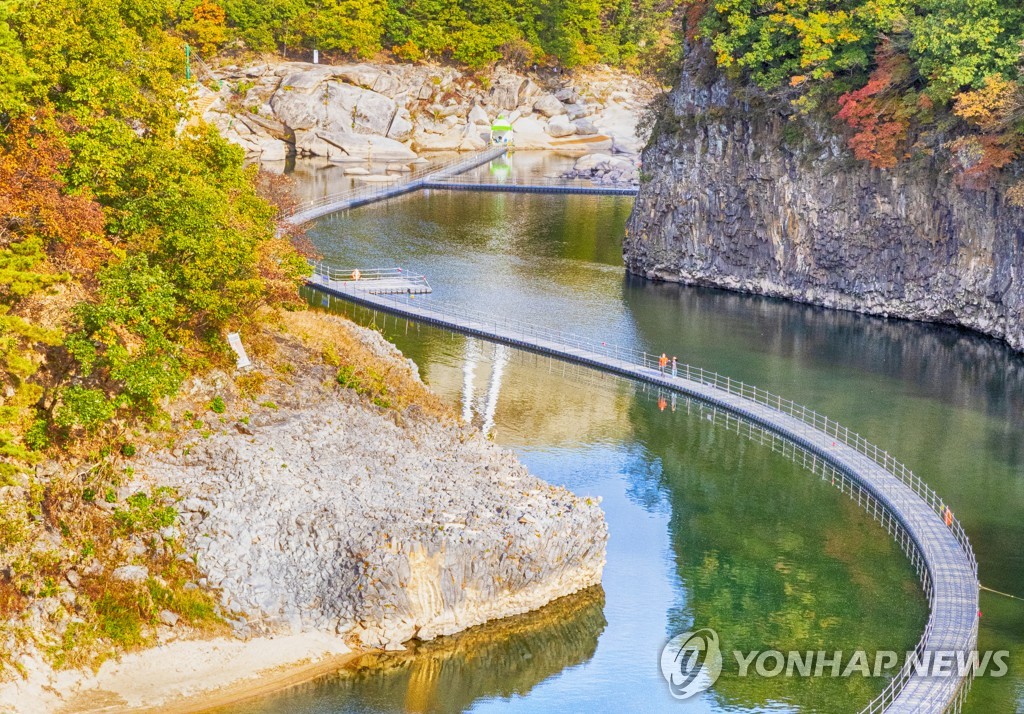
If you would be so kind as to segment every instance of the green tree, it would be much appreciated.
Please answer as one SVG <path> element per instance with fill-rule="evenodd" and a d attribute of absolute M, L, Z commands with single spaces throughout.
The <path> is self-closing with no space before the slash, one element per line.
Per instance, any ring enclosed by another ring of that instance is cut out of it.
<path fill-rule="evenodd" d="M 911 35 L 910 50 L 922 76 L 929 79 L 930 92 L 938 101 L 947 101 L 964 87 L 980 87 L 987 77 L 996 74 L 1017 78 L 1024 39 L 1024 7 L 1019 2 L 1003 0 L 920 0 L 910 24 Z"/>
<path fill-rule="evenodd" d="M 386 13 L 386 0 L 317 0 L 299 21 L 299 27 L 313 42 L 314 46 L 327 51 L 335 51 L 364 58 L 372 57 L 383 49 L 381 43 L 384 32 L 383 18 Z"/>
<path fill-rule="evenodd" d="M 225 0 L 224 5 L 229 25 L 233 27 L 236 33 L 251 49 L 262 52 L 269 52 L 279 46 L 286 52 L 289 45 L 302 43 L 301 37 L 296 36 L 296 21 L 311 8 L 306 0 Z"/>
<path fill-rule="evenodd" d="M 99 275 L 100 286 L 97 303 L 85 303 L 77 309 L 83 328 L 66 340 L 69 351 L 78 359 L 86 376 L 97 376 L 97 382 L 107 386 L 107 392 L 118 395 L 115 404 L 152 410 L 157 399 L 176 393 L 184 376 L 181 357 L 182 347 L 173 341 L 184 316 L 177 301 L 175 288 L 161 268 L 150 265 L 146 255 L 136 254 L 106 268 Z M 116 388 L 110 389 L 109 381 L 116 383 Z"/>
<path fill-rule="evenodd" d="M 164 0 L 70 0 L 60 3 L 13 4 L 0 1 L 0 45 L 11 49 L 0 63 L 0 83 L 10 91 L 2 100 L 0 132 L 0 401 L 0 453 L 27 461 L 31 449 L 45 446 L 49 423 L 68 430 L 98 430 L 119 411 L 151 411 L 159 399 L 175 392 L 184 376 L 223 351 L 222 329 L 251 320 L 261 305 L 294 301 L 306 263 L 275 231 L 275 208 L 257 194 L 254 169 L 244 169 L 242 152 L 208 128 L 179 135 L 177 128 L 188 90 L 183 73 L 183 41 L 167 30 L 174 21 Z M 186 16 L 219 23 L 223 17 L 207 0 L 179 8 Z"/>

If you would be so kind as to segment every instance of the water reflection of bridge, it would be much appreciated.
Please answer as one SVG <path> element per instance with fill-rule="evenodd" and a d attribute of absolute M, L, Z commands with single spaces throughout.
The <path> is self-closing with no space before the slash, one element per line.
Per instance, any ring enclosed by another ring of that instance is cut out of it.
<path fill-rule="evenodd" d="M 326 273 L 315 274 L 308 284 L 315 289 L 387 313 L 619 375 L 700 401 L 712 408 L 726 426 L 788 455 L 811 471 L 828 479 L 881 523 L 904 550 L 918 574 L 929 605 L 929 620 L 916 652 L 955 652 L 966 662 L 978 644 L 978 596 L 977 563 L 963 528 L 943 501 L 922 480 L 888 454 L 841 425 L 805 407 L 746 384 L 690 365 L 667 366 L 653 355 L 585 340 L 558 330 L 551 330 L 504 318 L 497 318 L 422 299 L 413 300 L 373 294 Z M 971 673 L 955 672 L 931 675 L 917 672 L 911 658 L 865 711 L 916 712 L 959 711 L 970 684 Z M 467 385 L 472 382 L 471 361 L 467 361 Z M 494 389 L 500 388 L 500 372 Z"/>

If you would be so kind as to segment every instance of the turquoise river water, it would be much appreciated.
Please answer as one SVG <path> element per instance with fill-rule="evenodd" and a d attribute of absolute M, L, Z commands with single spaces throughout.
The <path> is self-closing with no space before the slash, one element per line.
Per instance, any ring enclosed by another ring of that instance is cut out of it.
<path fill-rule="evenodd" d="M 286 712 L 820 712 L 856 711 L 885 685 L 884 678 L 740 677 L 730 655 L 718 684 L 695 700 L 673 700 L 658 667 L 662 646 L 675 633 L 698 627 L 714 627 L 725 650 L 907 650 L 917 642 L 926 618 L 925 603 L 905 558 L 888 536 L 848 498 L 772 451 L 711 423 L 700 411 L 619 379 L 359 310 L 309 292 L 310 302 L 377 326 L 419 365 L 423 379 L 545 480 L 603 500 L 610 533 L 603 586 L 556 603 L 546 609 L 392 654 L 364 657 L 357 666 L 262 699 L 224 709 L 247 714 Z M 978 555 L 983 585 L 1024 598 L 1024 359 L 998 343 L 950 328 L 887 320 L 721 291 L 652 283 L 625 275 L 620 242 L 632 202 L 629 198 L 426 191 L 320 220 L 309 233 L 326 260 L 342 267 L 402 267 L 428 275 L 437 300 L 568 330 L 584 336 L 667 354 L 784 395 L 835 418 L 906 462 L 944 497 L 963 521 Z M 983 591 L 980 647 L 1011 650 L 1009 674 L 975 681 L 967 711 L 979 713 L 1024 711 L 1024 602 Z M 556 172 L 565 162 L 522 155 L 512 159 L 519 174 Z M 305 186 L 329 185 L 330 177 L 299 168 Z M 502 167 L 483 167 L 476 174 L 494 176 Z"/>

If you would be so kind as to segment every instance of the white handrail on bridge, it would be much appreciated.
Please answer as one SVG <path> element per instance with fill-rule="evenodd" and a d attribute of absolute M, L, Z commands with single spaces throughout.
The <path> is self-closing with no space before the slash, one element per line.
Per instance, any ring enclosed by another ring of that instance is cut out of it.
<path fill-rule="evenodd" d="M 406 270 L 400 267 L 384 269 L 340 269 L 329 266 L 320 261 L 311 261 L 310 264 L 313 269 L 313 276 L 315 280 L 328 283 L 333 282 L 345 283 L 358 281 L 363 283 L 399 279 L 407 283 L 410 287 L 417 286 L 430 287 L 426 276 Z"/>

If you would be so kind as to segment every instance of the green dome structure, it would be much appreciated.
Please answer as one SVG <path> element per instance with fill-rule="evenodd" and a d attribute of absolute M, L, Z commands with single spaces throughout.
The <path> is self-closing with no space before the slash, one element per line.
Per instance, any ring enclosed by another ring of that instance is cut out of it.
<path fill-rule="evenodd" d="M 511 124 L 504 114 L 501 114 L 492 122 L 490 135 L 492 144 L 502 144 L 511 145 L 513 142 L 513 129 Z"/>

